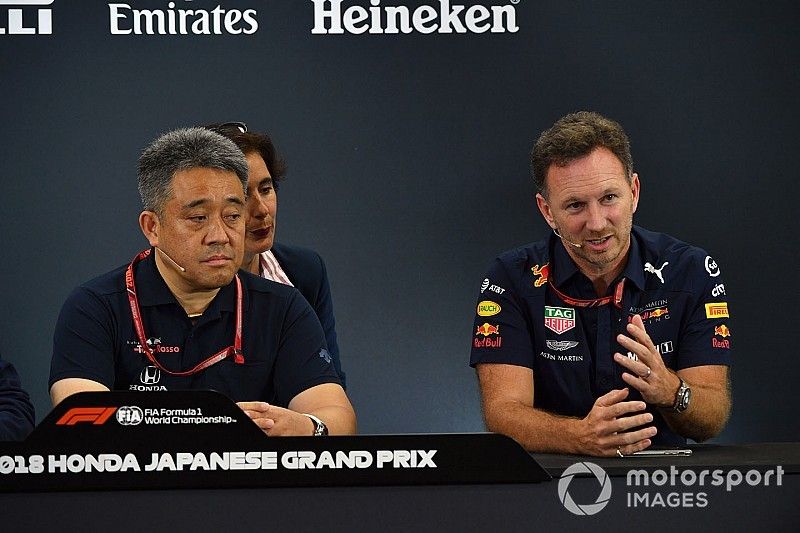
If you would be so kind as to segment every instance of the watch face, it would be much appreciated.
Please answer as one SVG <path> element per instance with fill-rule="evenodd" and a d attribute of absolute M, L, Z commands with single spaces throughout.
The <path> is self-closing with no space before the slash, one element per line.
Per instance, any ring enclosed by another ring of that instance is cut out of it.
<path fill-rule="evenodd" d="M 687 387 L 684 393 L 683 398 L 682 405 L 683 403 L 683 409 L 687 408 L 690 402 L 691 396 L 691 389 Z"/>
<path fill-rule="evenodd" d="M 685 382 L 682 379 L 677 394 L 675 403 L 673 407 L 673 410 L 679 413 L 683 412 L 687 409 L 690 401 L 691 394 L 691 390 Z"/>
<path fill-rule="evenodd" d="M 676 408 L 679 411 L 683 411 L 687 409 L 690 401 L 691 395 L 691 389 L 683 384 L 681 388 L 684 389 L 680 393 Z"/>
<path fill-rule="evenodd" d="M 322 421 L 315 417 L 311 417 L 310 415 L 306 415 L 311 419 L 315 426 L 313 436 L 324 436 L 328 435 L 328 430 L 326 425 Z"/>

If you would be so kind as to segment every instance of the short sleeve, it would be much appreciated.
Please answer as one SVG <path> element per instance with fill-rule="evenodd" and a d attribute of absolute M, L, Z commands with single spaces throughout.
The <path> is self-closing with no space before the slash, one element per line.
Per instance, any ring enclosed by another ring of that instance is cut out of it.
<path fill-rule="evenodd" d="M 533 368 L 533 350 L 530 329 L 526 317 L 524 300 L 517 292 L 517 285 L 513 280 L 519 276 L 509 275 L 509 270 L 517 272 L 516 264 L 508 265 L 498 258 L 489 269 L 480 286 L 480 291 L 474 311 L 475 317 L 473 322 L 470 365 L 474 366 L 484 363 L 503 363 Z"/>
<path fill-rule="evenodd" d="M 341 368 L 337 338 L 335 327 L 335 321 L 331 293 L 325 264 L 321 257 L 317 255 L 321 269 L 321 277 L 319 291 L 314 306 L 314 310 L 322 326 L 327 345 L 327 348 L 330 354 L 335 368 L 340 378 L 342 386 L 346 388 L 346 377 Z"/>
<path fill-rule="evenodd" d="M 677 369 L 703 365 L 731 365 L 732 337 L 731 314 L 728 298 L 730 293 L 723 280 L 720 267 L 712 257 L 701 250 L 696 249 L 688 265 L 686 275 L 692 279 L 692 293 L 688 300 L 687 319 L 682 326 L 676 362 Z"/>
<path fill-rule="evenodd" d="M 113 389 L 115 379 L 113 314 L 106 304 L 94 293 L 83 287 L 79 287 L 72 292 L 63 305 L 57 322 L 54 334 L 49 385 L 66 378 L 82 378 L 94 381 Z"/>
<path fill-rule="evenodd" d="M 275 390 L 279 405 L 286 406 L 298 394 L 311 387 L 325 383 L 341 383 L 333 364 L 331 356 L 326 347 L 323 331 L 316 314 L 299 292 L 295 291 L 288 308 L 281 332 L 281 337 L 275 367 Z"/>

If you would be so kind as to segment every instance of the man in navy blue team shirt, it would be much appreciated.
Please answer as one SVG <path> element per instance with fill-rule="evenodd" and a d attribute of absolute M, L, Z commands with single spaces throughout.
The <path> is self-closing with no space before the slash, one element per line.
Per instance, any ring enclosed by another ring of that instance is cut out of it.
<path fill-rule="evenodd" d="M 79 391 L 213 389 L 230 396 L 267 435 L 317 435 L 354 433 L 355 415 L 332 364 L 320 323 L 302 295 L 295 289 L 238 270 L 244 254 L 247 166 L 244 155 L 230 140 L 201 127 L 168 132 L 145 149 L 139 161 L 138 180 L 144 209 L 139 218 L 140 227 L 152 247 L 140 253 L 132 262 L 75 289 L 64 304 L 56 326 L 50 380 L 53 405 Z"/>
<path fill-rule="evenodd" d="M 719 266 L 707 252 L 671 237 L 633 226 L 633 216 L 639 200 L 640 181 L 634 172 L 628 138 L 619 124 L 595 113 L 579 112 L 561 118 L 539 138 L 530 155 L 537 188 L 537 206 L 554 233 L 547 239 L 506 252 L 495 260 L 482 284 L 474 324 L 471 363 L 476 369 L 480 384 L 485 421 L 490 430 L 509 435 L 531 451 L 620 457 L 656 445 L 683 445 L 688 437 L 700 441 L 717 435 L 727 421 L 731 404 L 728 373 L 731 339 L 728 304 Z"/>

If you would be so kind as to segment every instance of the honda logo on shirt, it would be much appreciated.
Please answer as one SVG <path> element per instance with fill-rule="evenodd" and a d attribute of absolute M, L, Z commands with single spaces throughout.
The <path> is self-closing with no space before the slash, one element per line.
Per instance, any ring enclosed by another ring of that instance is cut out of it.
<path fill-rule="evenodd" d="M 52 9 L 37 9 L 36 24 L 32 26 L 26 26 L 26 21 L 29 25 L 33 16 L 32 9 L 29 8 L 25 13 L 20 7 L 12 8 L 9 6 L 45 6 L 53 4 L 54 0 L 0 0 L 0 10 L 7 11 L 7 28 L 0 26 L 0 35 L 8 34 L 11 35 L 52 35 Z M 2 19 L 0 19 L 0 24 L 2 24 Z"/>
<path fill-rule="evenodd" d="M 160 371 L 157 367 L 153 366 L 146 366 L 142 371 L 140 375 L 140 380 L 142 384 L 149 385 L 154 385 L 159 383 L 161 376 Z"/>

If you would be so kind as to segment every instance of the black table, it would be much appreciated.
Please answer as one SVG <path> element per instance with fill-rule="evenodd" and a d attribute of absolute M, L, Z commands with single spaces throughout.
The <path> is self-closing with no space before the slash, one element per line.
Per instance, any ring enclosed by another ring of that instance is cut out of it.
<path fill-rule="evenodd" d="M 799 443 L 773 443 L 738 446 L 695 447 L 692 458 L 611 459 L 534 455 L 550 473 L 558 474 L 574 462 L 590 461 L 608 470 L 613 490 L 608 505 L 594 516 L 576 516 L 565 509 L 558 497 L 558 478 L 542 483 L 357 487 L 154 490 L 89 492 L 16 493 L 0 495 L 4 531 L 144 531 L 526 531 L 738 531 L 800 531 L 800 475 L 798 471 Z M 705 492 L 705 507 L 630 506 L 625 478 L 628 467 L 653 470 L 718 468 L 730 473 L 731 469 L 764 471 L 779 464 L 785 466 L 781 486 L 748 486 L 746 482 L 726 492 L 725 487 L 648 488 L 648 494 L 691 493 Z M 599 493 L 599 484 L 595 477 L 574 477 L 568 489 L 576 501 L 593 502 Z"/>
<path fill-rule="evenodd" d="M 689 457 L 631 457 L 606 459 L 526 453 L 509 438 L 490 434 L 396 435 L 268 439 L 229 400 L 211 393 L 178 394 L 85 393 L 70 397 L 52 412 L 25 443 L 0 445 L 0 527 L 0 531 L 548 531 L 556 530 L 579 531 L 800 531 L 800 443 L 766 443 L 731 446 L 695 445 Z M 282 457 L 299 452 L 357 453 L 374 458 L 388 450 L 425 450 L 435 463 L 416 468 L 400 466 L 303 470 L 284 468 Z M 259 470 L 145 471 L 144 465 L 154 451 L 177 457 L 177 453 L 248 452 L 275 454 L 279 467 Z M 137 471 L 5 473 L 18 460 L 104 453 L 137 456 L 143 468 Z M 202 410 L 202 421 L 183 414 L 164 426 L 135 418 L 136 412 L 164 406 L 182 412 Z"/>

